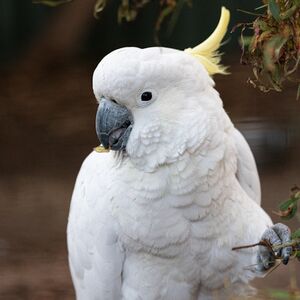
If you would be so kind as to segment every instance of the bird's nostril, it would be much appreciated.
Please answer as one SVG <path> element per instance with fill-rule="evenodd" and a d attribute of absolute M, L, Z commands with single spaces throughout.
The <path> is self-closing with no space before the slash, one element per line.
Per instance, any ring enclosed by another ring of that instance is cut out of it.
<path fill-rule="evenodd" d="M 116 140 L 113 140 L 112 145 L 116 145 L 117 144 L 119 140 L 118 139 L 114 139 Z"/>
<path fill-rule="evenodd" d="M 126 128 L 130 126 L 131 124 L 132 123 L 128 120 L 126 120 L 122 126 L 124 128 Z"/>

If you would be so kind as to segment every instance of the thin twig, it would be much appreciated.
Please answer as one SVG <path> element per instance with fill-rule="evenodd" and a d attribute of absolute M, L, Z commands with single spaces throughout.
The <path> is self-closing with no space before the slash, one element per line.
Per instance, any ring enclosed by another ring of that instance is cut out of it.
<path fill-rule="evenodd" d="M 261 240 L 260 242 L 253 244 L 240 246 L 234 247 L 232 249 L 233 251 L 237 250 L 250 248 L 258 246 L 264 246 L 268 248 L 274 255 L 276 258 L 275 252 L 277 252 L 281 249 L 287 247 L 292 247 L 295 252 L 300 245 L 300 238 L 296 238 L 288 242 L 276 245 L 271 245 L 269 241 L 265 240 Z"/>
<path fill-rule="evenodd" d="M 248 245 L 239 246 L 235 247 L 232 248 L 233 251 L 243 249 L 250 248 L 258 246 L 264 246 L 273 251 L 272 245 L 268 242 L 270 241 L 264 240 L 262 240 L 257 243 Z"/>

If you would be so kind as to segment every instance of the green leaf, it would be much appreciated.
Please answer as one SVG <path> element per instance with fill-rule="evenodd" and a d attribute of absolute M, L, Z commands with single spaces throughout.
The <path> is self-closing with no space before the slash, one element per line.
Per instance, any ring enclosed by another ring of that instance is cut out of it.
<path fill-rule="evenodd" d="M 71 2 L 73 0 L 33 0 L 33 3 L 38 4 L 43 4 L 51 7 L 55 7 L 65 3 Z"/>
<path fill-rule="evenodd" d="M 270 28 L 266 22 L 260 19 L 258 19 L 254 22 L 259 26 L 260 30 L 265 31 L 270 30 Z"/>
<path fill-rule="evenodd" d="M 291 234 L 292 239 L 300 238 L 300 228 L 298 229 L 292 233 L 292 236 Z"/>
<path fill-rule="evenodd" d="M 294 2 L 293 0 L 294 4 L 300 6 L 300 0 L 294 0 Z"/>
<path fill-rule="evenodd" d="M 280 22 L 281 18 L 280 17 L 280 9 L 278 5 L 275 0 L 269 0 L 269 9 L 274 19 L 278 22 Z"/>
<path fill-rule="evenodd" d="M 278 76 L 279 73 L 277 73 L 277 75 L 276 74 L 277 71 L 275 70 L 279 70 L 278 69 L 276 65 L 274 65 L 274 69 L 272 71 L 272 75 L 271 75 L 268 73 L 265 75 L 266 77 L 269 81 L 272 87 L 275 91 L 280 92 L 282 91 L 282 89 L 280 85 L 276 80 L 276 76 L 277 76 L 278 79 L 279 74 Z"/>
<path fill-rule="evenodd" d="M 282 53 L 282 49 L 286 42 L 287 42 L 287 38 L 282 36 L 283 35 L 276 34 L 278 35 L 273 36 L 269 41 L 265 43 L 263 51 L 263 60 L 265 68 L 272 73 L 275 71 L 275 64 L 279 59 Z"/>
<path fill-rule="evenodd" d="M 281 300 L 290 299 L 290 293 L 288 291 L 280 290 L 272 290 L 269 292 L 271 297 L 275 299 Z"/>
<path fill-rule="evenodd" d="M 275 213 L 277 214 L 284 220 L 289 220 L 294 217 L 297 212 L 297 203 L 299 199 L 294 197 L 293 197 L 282 203 L 279 207 L 280 212 L 279 213 Z"/>
<path fill-rule="evenodd" d="M 275 65 L 274 71 L 272 73 L 272 79 L 276 85 L 276 86 L 277 89 L 274 90 L 281 91 L 281 81 L 280 83 L 281 77 L 281 73 L 280 69 L 278 65 Z"/>
<path fill-rule="evenodd" d="M 282 216 L 281 219 L 284 220 L 289 220 L 291 219 L 296 215 L 297 211 L 297 205 L 295 205 L 294 207 L 293 205 L 291 212 L 286 216 Z"/>
<path fill-rule="evenodd" d="M 279 208 L 281 211 L 285 211 L 286 210 L 298 200 L 294 198 L 291 198 L 286 201 L 280 204 Z"/>
<path fill-rule="evenodd" d="M 274 48 L 274 59 L 277 60 L 278 60 L 281 54 L 282 47 L 284 46 L 287 40 L 287 38 L 278 36 L 276 40 L 275 39 Z"/>
<path fill-rule="evenodd" d="M 281 20 L 284 20 L 289 18 L 297 11 L 298 7 L 298 5 L 294 4 L 296 5 L 294 5 L 284 12 L 280 13 L 280 16 Z"/>

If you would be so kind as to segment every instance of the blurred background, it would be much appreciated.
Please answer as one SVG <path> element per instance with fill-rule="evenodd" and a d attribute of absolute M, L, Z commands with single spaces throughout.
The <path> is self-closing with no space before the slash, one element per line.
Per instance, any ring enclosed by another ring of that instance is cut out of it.
<path fill-rule="evenodd" d="M 134 22 L 118 24 L 117 17 L 118 1 L 109 1 L 98 20 L 93 17 L 94 0 L 76 0 L 55 8 L 33 3 L 29 0 L 0 0 L 0 203 L 0 299 L 75 299 L 68 268 L 66 245 L 66 228 L 69 205 L 73 186 L 82 161 L 97 144 L 94 121 L 97 105 L 92 92 L 91 77 L 94 69 L 103 56 L 117 48 L 125 46 L 147 47 L 154 45 L 154 28 L 159 8 L 158 1 L 150 1 L 138 15 Z M 251 68 L 239 64 L 240 50 L 237 33 L 226 35 L 228 42 L 223 47 L 223 62 L 230 66 L 230 76 L 215 76 L 216 88 L 220 92 L 226 111 L 248 140 L 257 160 L 262 186 L 263 206 L 276 223 L 280 220 L 271 212 L 277 209 L 278 204 L 289 197 L 289 190 L 295 184 L 300 184 L 299 137 L 300 132 L 299 107 L 300 103 L 295 100 L 295 86 L 287 86 L 283 93 L 272 92 L 265 94 L 245 83 L 251 74 Z M 196 45 L 210 34 L 218 22 L 221 6 L 225 5 L 232 13 L 230 29 L 237 23 L 252 20 L 252 16 L 241 13 L 238 8 L 251 11 L 262 2 L 241 0 L 237 1 L 196 1 L 192 7 L 183 6 L 171 36 L 164 34 L 164 23 L 161 30 L 160 45 L 180 49 Z M 288 289 L 293 279 L 299 280 L 300 263 L 292 263 L 287 267 L 281 266 L 265 278 L 256 280 L 255 284 L 268 298 L 269 290 Z M 296 228 L 297 220 L 289 226 Z"/>

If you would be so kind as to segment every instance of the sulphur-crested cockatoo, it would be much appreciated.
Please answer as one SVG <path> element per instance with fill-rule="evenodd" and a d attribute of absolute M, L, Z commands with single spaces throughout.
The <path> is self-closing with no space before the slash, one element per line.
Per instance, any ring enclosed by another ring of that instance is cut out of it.
<path fill-rule="evenodd" d="M 264 246 L 232 251 L 232 247 L 255 243 L 265 238 L 271 245 L 288 241 L 290 237 L 289 229 L 281 224 L 273 225 L 269 217 L 260 206 L 260 185 L 255 162 L 247 142 L 233 125 L 222 106 L 222 102 L 210 75 L 226 72 L 219 64 L 218 48 L 227 28 L 229 17 L 229 11 L 222 7 L 221 19 L 216 29 L 208 39 L 197 47 L 183 51 L 159 47 L 143 49 L 135 48 L 122 48 L 107 55 L 98 65 L 93 76 L 93 89 L 99 105 L 96 117 L 96 130 L 103 148 L 110 149 L 107 153 L 92 152 L 83 163 L 77 179 L 72 199 L 68 227 L 69 262 L 77 299 L 84 300 L 106 299 L 147 300 L 166 299 L 171 300 L 212 299 L 217 296 L 221 299 L 235 295 L 244 295 L 249 292 L 248 281 L 274 264 L 275 256 Z M 291 250 L 285 247 L 281 252 L 283 262 L 287 263 Z"/>

